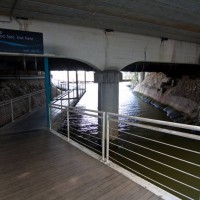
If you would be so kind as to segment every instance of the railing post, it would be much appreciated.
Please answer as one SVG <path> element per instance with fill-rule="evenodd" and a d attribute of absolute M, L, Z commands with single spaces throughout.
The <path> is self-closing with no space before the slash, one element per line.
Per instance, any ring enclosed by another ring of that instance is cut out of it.
<path fill-rule="evenodd" d="M 106 113 L 106 163 L 109 163 L 109 115 L 110 114 Z"/>
<path fill-rule="evenodd" d="M 78 83 L 78 72 L 76 70 L 76 97 L 78 100 L 79 96 L 79 89 L 78 86 L 79 88 Z"/>
<path fill-rule="evenodd" d="M 70 139 L 70 132 L 69 123 L 70 125 L 69 120 L 69 108 L 67 106 L 67 124 L 68 138 L 68 142 Z"/>
<path fill-rule="evenodd" d="M 61 113 L 63 109 L 62 108 L 62 101 L 63 95 L 62 97 L 63 93 L 63 86 L 62 88 L 63 85 L 61 83 Z"/>
<path fill-rule="evenodd" d="M 67 82 L 68 80 L 67 84 L 68 98 L 68 106 L 70 106 L 70 92 L 69 79 L 69 71 L 67 71 Z"/>
<path fill-rule="evenodd" d="M 13 104 L 13 100 L 11 98 L 11 117 L 13 123 L 14 121 L 14 117 Z"/>
<path fill-rule="evenodd" d="M 86 70 L 84 73 L 84 87 L 85 85 L 84 89 L 86 90 Z"/>
<path fill-rule="evenodd" d="M 105 160 L 105 127 L 106 129 L 105 124 L 106 118 L 105 120 L 106 116 L 104 111 L 102 117 L 103 117 L 102 120 L 102 159 L 103 163 Z"/>

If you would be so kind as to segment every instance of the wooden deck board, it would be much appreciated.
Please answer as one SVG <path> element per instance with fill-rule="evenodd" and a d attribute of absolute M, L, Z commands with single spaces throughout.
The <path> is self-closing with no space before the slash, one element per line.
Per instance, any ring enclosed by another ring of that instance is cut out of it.
<path fill-rule="evenodd" d="M 40 130 L 36 131 L 30 131 L 29 133 L 6 136 L 0 136 L 0 200 L 22 200 L 26 199 L 37 200 L 85 200 L 90 199 L 99 200 L 114 199 L 118 200 L 137 199 L 141 199 L 145 200 L 150 199 L 160 199 L 157 196 L 105 165 L 77 149 L 71 145 L 45 130 Z"/>

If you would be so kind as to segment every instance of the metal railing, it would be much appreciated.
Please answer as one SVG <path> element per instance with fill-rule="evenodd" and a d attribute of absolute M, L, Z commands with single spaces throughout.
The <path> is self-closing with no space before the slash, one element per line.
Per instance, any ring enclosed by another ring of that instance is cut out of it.
<path fill-rule="evenodd" d="M 71 139 L 72 140 L 87 148 L 95 153 L 99 159 L 99 155 L 103 161 L 105 157 L 105 113 L 100 111 L 89 110 L 83 109 L 74 108 L 74 107 L 59 106 L 56 104 L 51 104 L 50 107 L 50 124 L 51 130 L 57 131 L 58 132 L 66 136 L 68 141 Z"/>
<path fill-rule="evenodd" d="M 195 131 L 200 131 L 200 127 L 157 120 L 128 116 L 120 115 L 112 113 L 107 113 L 107 158 L 107 162 L 111 161 L 119 165 L 158 186 L 182 199 L 199 199 L 200 191 L 200 136 L 192 134 Z"/>
<path fill-rule="evenodd" d="M 75 106 L 82 97 L 85 94 L 86 90 L 84 86 L 85 85 L 79 85 L 78 89 L 77 87 L 73 87 L 65 92 L 63 92 L 58 96 L 57 96 L 53 99 L 52 104 L 54 104 L 62 106 Z"/>
<path fill-rule="evenodd" d="M 36 108 L 44 105 L 45 103 L 45 91 L 44 89 L 42 90 L 25 95 L 19 97 L 6 101 L 0 103 L 0 126 L 1 126 L 10 122 L 14 122 L 14 120 L 21 116 L 30 112 Z"/>
<path fill-rule="evenodd" d="M 63 109 L 55 105 L 50 105 L 51 115 L 51 129 L 66 136 L 68 141 L 72 140 L 98 154 L 105 163 L 122 172 L 130 177 L 132 173 L 143 179 L 167 192 L 172 194 L 174 198 L 185 199 L 199 199 L 200 195 L 200 127 L 196 126 L 169 122 L 130 116 L 121 115 L 90 110 L 67 107 Z M 55 115 L 56 112 L 61 114 Z"/>

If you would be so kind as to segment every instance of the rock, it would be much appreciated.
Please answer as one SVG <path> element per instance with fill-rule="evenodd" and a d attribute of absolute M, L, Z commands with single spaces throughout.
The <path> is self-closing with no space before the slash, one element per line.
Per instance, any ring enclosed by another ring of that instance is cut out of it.
<path fill-rule="evenodd" d="M 44 79 L 30 80 L 18 80 L 14 79 L 16 80 L 1 80 L 0 83 L 0 101 L 4 101 L 7 100 L 30 93 L 40 90 L 45 88 Z"/>
<path fill-rule="evenodd" d="M 149 103 L 157 108 L 165 111 L 170 119 L 177 122 L 181 122 L 190 118 L 190 121 L 194 121 L 194 119 L 198 119 L 200 122 L 200 78 L 191 79 L 187 76 L 184 76 L 180 79 L 175 80 L 170 77 L 168 77 L 163 73 L 148 73 L 143 82 L 137 85 L 134 89 L 134 91 L 140 94 L 145 102 Z M 199 114 L 199 119 L 197 118 Z"/>

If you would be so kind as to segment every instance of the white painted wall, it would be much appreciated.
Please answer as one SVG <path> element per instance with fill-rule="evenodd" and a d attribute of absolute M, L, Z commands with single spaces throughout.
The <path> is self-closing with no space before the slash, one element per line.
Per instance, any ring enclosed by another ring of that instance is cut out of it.
<path fill-rule="evenodd" d="M 118 32 L 111 32 L 105 34 L 104 30 L 60 24 L 42 21 L 30 20 L 25 26 L 21 26 L 15 21 L 9 24 L 7 23 L 0 23 L 0 28 L 17 29 L 24 29 L 31 31 L 42 32 L 44 37 L 44 47 L 45 53 L 52 54 L 69 58 L 73 58 L 82 61 L 102 70 L 107 69 L 117 69 L 119 70 L 132 63 L 139 61 L 169 62 L 182 63 L 187 63 L 200 64 L 200 45 L 198 44 L 180 41 L 169 40 L 162 42 L 160 38 L 151 37 Z"/>

